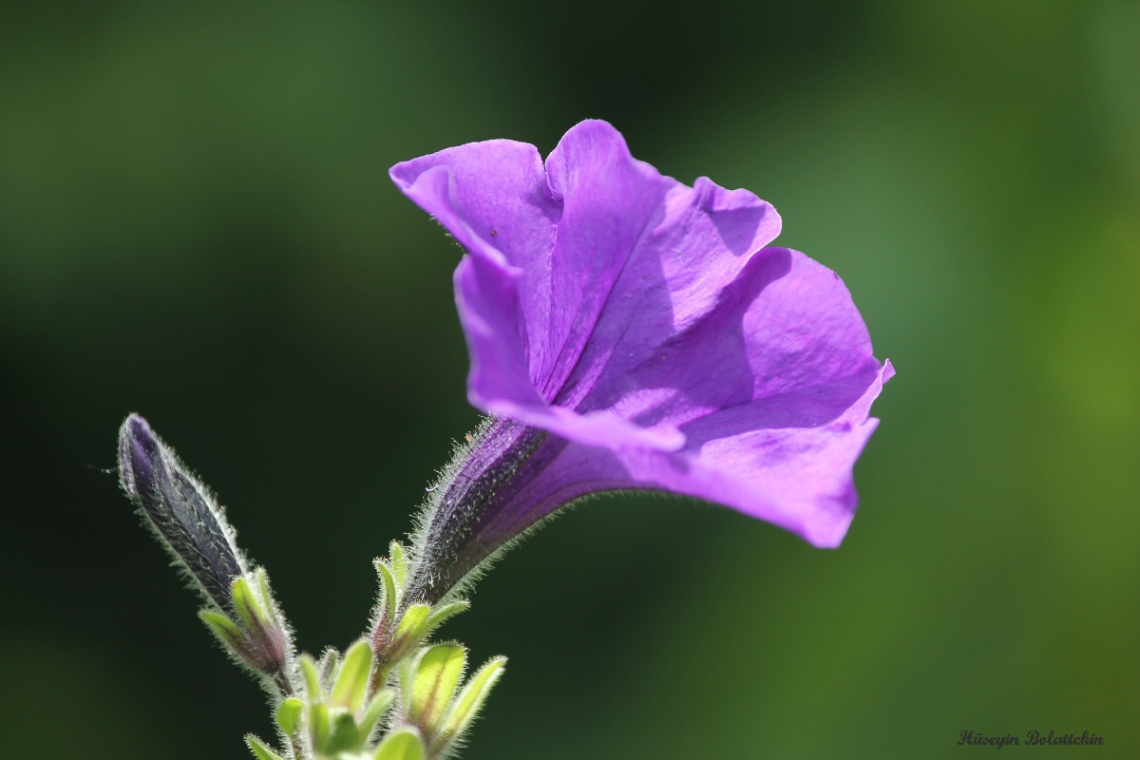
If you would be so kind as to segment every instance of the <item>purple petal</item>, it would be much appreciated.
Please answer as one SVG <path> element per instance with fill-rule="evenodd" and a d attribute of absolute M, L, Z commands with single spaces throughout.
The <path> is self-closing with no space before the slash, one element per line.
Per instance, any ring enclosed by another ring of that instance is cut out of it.
<path fill-rule="evenodd" d="M 512 418 L 586 444 L 645 446 L 673 451 L 684 444 L 684 436 L 671 425 L 644 427 L 632 424 L 605 409 L 584 416 L 546 403 L 529 382 L 524 361 L 525 351 L 517 285 L 519 274 L 509 266 L 478 256 L 470 256 L 460 263 L 455 276 L 458 308 L 472 357 L 468 383 L 470 400 L 474 405 L 494 415 Z"/>
<path fill-rule="evenodd" d="M 819 548 L 839 546 L 853 518 L 857 504 L 851 469 L 879 420 L 868 417 L 870 406 L 894 371 L 889 362 L 882 367 L 869 363 L 860 374 L 828 384 L 756 401 L 705 416 L 682 428 L 689 437 L 685 450 L 671 455 L 632 450 L 614 452 L 633 480 L 642 488 L 659 488 L 714 501 L 789 529 Z M 843 412 L 821 423 L 838 409 Z"/>
<path fill-rule="evenodd" d="M 610 408 L 644 424 L 681 424 L 722 409 L 823 384 L 862 372 L 873 358 L 870 340 L 862 319 L 845 286 L 834 273 L 800 253 L 789 249 L 767 248 L 753 255 L 733 280 L 722 283 L 715 306 L 708 308 L 685 328 L 654 343 L 647 340 L 641 351 L 615 349 L 608 364 L 592 378 L 590 393 L 579 408 Z"/>
<path fill-rule="evenodd" d="M 537 348 L 547 344 L 547 315 L 550 296 L 551 253 L 562 208 L 548 187 L 542 160 L 533 145 L 504 140 L 496 140 L 455 147 L 394 166 L 389 174 L 400 189 L 447 228 L 469 253 L 499 265 L 519 280 L 517 291 L 522 297 L 502 306 L 512 320 L 521 309 L 523 350 L 532 342 Z M 541 357 L 524 355 L 524 360 Z"/>
<path fill-rule="evenodd" d="M 703 177 L 691 189 L 632 158 L 620 134 L 605 122 L 584 122 L 568 132 L 548 160 L 545 175 L 533 147 L 504 141 L 469 144 L 398 165 L 390 172 L 400 188 L 447 227 L 470 254 L 455 273 L 457 302 L 473 360 L 468 385 L 471 402 L 488 413 L 512 417 L 588 445 L 645 446 L 673 451 L 683 445 L 683 436 L 673 424 L 634 425 L 612 410 L 597 407 L 574 412 L 617 351 L 620 355 L 613 368 L 617 373 L 716 305 L 721 283 L 739 273 L 754 252 L 779 234 L 779 217 L 770 206 L 746 191 L 725 191 Z"/>
<path fill-rule="evenodd" d="M 683 426 L 687 445 L 679 452 L 663 452 L 645 448 L 589 446 L 571 443 L 531 481 L 497 508 L 478 539 L 487 546 L 498 546 L 566 503 L 589 493 L 630 489 L 668 491 L 716 502 L 788 529 L 818 547 L 838 547 L 858 507 L 851 469 L 879 420 L 868 417 L 870 406 L 894 371 L 889 361 L 881 367 L 872 360 L 854 375 L 828 383 L 720 410 Z"/>

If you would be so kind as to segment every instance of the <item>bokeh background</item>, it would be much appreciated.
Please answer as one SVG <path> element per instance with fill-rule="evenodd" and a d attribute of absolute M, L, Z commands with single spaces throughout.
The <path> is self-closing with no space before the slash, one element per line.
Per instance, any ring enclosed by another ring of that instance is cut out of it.
<path fill-rule="evenodd" d="M 4 3 L 0 20 L 0 756 L 41 758 L 182 758 L 244 758 L 243 733 L 273 734 L 257 687 L 227 662 L 195 617 L 196 605 L 119 492 L 113 468 L 117 427 L 128 411 L 140 411 L 222 497 L 250 555 L 268 567 L 305 650 L 347 645 L 364 627 L 375 589 L 369 560 L 407 530 L 427 483 L 477 417 L 465 401 L 466 353 L 453 308 L 449 276 L 461 252 L 387 180 L 391 163 L 466 141 L 509 136 L 549 150 L 582 117 L 606 118 L 623 131 L 635 155 L 687 183 L 700 175 L 753 190 L 781 210 L 785 244 L 802 249 L 843 276 L 870 326 L 877 352 L 899 368 L 874 411 L 884 420 L 855 471 L 863 505 L 842 548 L 823 552 L 772 526 L 693 500 L 621 497 L 588 501 L 513 552 L 478 586 L 472 610 L 443 631 L 471 645 L 476 661 L 503 652 L 512 659 L 464 758 L 902 758 L 959 756 L 963 729 L 993 735 L 1093 731 L 1105 746 L 1062 750 L 1067 756 L 1140 757 L 1140 4 L 1118 0 L 1028 0 L 688 3 L 581 0 L 575 3 L 315 2 Z"/>

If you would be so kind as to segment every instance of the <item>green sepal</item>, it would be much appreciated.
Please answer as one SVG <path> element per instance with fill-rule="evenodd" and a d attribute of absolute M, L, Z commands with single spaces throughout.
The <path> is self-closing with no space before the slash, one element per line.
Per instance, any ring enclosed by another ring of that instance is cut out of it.
<path fill-rule="evenodd" d="M 308 701 L 312 703 L 321 700 L 323 696 L 316 663 L 311 656 L 307 654 L 303 654 L 300 659 L 300 668 L 305 683 Z"/>
<path fill-rule="evenodd" d="M 414 666 L 413 658 L 408 658 L 401 661 L 397 667 L 397 683 L 401 708 L 406 711 L 411 702 L 412 688 L 414 684 Z"/>
<path fill-rule="evenodd" d="M 393 640 L 414 639 L 418 641 L 425 631 L 430 614 L 430 608 L 428 604 L 417 603 L 409 606 L 396 629 Z"/>
<path fill-rule="evenodd" d="M 231 593 L 235 608 L 242 622 L 247 630 L 255 630 L 266 625 L 267 617 L 246 578 L 242 576 L 234 579 L 231 588 Z"/>
<path fill-rule="evenodd" d="M 441 750 L 452 743 L 466 732 L 477 715 L 491 690 L 503 674 L 506 658 L 501 656 L 493 658 L 481 667 L 468 681 L 455 701 L 454 706 L 433 744 L 433 750 Z"/>
<path fill-rule="evenodd" d="M 320 657 L 315 663 L 320 687 L 323 693 L 328 693 L 331 689 L 332 683 L 338 672 L 341 660 L 341 654 L 336 648 L 331 646 L 324 649 Z"/>
<path fill-rule="evenodd" d="M 272 749 L 253 734 L 247 734 L 245 737 L 245 742 L 257 760 L 284 760 L 284 758 L 272 750 Z"/>
<path fill-rule="evenodd" d="M 407 559 L 406 554 L 402 546 L 399 542 L 393 541 L 390 544 L 390 550 L 389 554 L 391 567 L 397 587 L 402 589 L 405 586 L 407 577 Z"/>
<path fill-rule="evenodd" d="M 261 599 L 270 617 L 275 617 L 278 611 L 275 607 L 274 601 L 268 585 L 268 576 L 266 570 L 262 567 L 257 567 L 255 571 L 255 575 L 260 593 Z"/>
<path fill-rule="evenodd" d="M 308 727 L 313 746 L 322 753 L 326 751 L 331 729 L 329 711 L 327 705 L 320 703 L 311 703 L 309 707 L 309 714 Z"/>
<path fill-rule="evenodd" d="M 470 609 L 470 602 L 464 599 L 460 599 L 440 607 L 433 611 L 429 617 L 425 626 L 425 634 L 428 635 L 444 622 L 458 614 Z"/>
<path fill-rule="evenodd" d="M 276 722 L 283 732 L 288 736 L 293 736 L 300 724 L 304 703 L 299 699 L 291 697 L 283 701 L 276 713 Z"/>
<path fill-rule="evenodd" d="M 350 646 L 343 659 L 337 676 L 331 690 L 330 704 L 335 707 L 344 707 L 354 715 L 362 708 L 373 662 L 372 652 L 368 641 L 362 639 Z"/>
<path fill-rule="evenodd" d="M 244 634 L 229 618 L 222 614 L 208 609 L 199 610 L 199 617 L 225 646 L 231 650 L 240 651 L 245 639 Z"/>
<path fill-rule="evenodd" d="M 380 601 L 381 617 L 391 621 L 395 616 L 398 602 L 397 585 L 391 568 L 385 560 L 378 558 L 373 562 L 381 582 Z"/>
<path fill-rule="evenodd" d="M 361 736 L 364 740 L 371 735 L 378 722 L 395 698 L 395 692 L 391 689 L 381 689 L 372 699 L 361 716 L 358 724 Z"/>
<path fill-rule="evenodd" d="M 268 594 L 268 582 L 263 569 L 258 568 L 255 572 L 234 578 L 230 586 L 232 607 L 237 616 L 230 621 L 242 632 L 241 641 L 232 647 L 238 657 L 253 669 L 264 675 L 272 676 L 278 687 L 288 692 L 292 689 L 284 674 L 286 662 L 292 657 L 292 648 L 287 631 L 271 603 L 262 594 Z M 256 589 L 251 583 L 256 583 Z"/>
<path fill-rule="evenodd" d="M 439 725 L 454 695 L 466 663 L 466 650 L 458 644 L 440 644 L 427 649 L 417 660 L 410 705 L 407 714 L 408 722 L 418 726 L 426 735 L 433 736 L 438 732 Z"/>
<path fill-rule="evenodd" d="M 376 750 L 373 760 L 423 760 L 424 754 L 424 746 L 419 734 L 413 727 L 405 727 L 393 732 L 386 737 Z"/>
<path fill-rule="evenodd" d="M 329 735 L 322 749 L 329 754 L 357 749 L 361 746 L 362 738 L 352 715 L 341 708 L 333 708 L 330 712 L 331 725 Z"/>
<path fill-rule="evenodd" d="M 396 628 L 389 645 L 381 655 L 383 660 L 390 664 L 401 661 L 413 652 L 423 639 L 426 633 L 428 620 L 430 615 L 430 607 L 426 604 L 418 603 L 409 606 Z"/>

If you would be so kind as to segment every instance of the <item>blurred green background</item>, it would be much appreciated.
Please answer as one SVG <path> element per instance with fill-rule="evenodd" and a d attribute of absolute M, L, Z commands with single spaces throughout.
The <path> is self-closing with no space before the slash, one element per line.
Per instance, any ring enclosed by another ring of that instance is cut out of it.
<path fill-rule="evenodd" d="M 587 1 L 564 4 L 490 2 L 4 3 L 0 16 L 0 755 L 23 758 L 154 758 L 158 740 L 172 747 L 162 758 L 244 758 L 243 732 L 273 733 L 257 688 L 225 660 L 195 616 L 197 598 L 184 589 L 108 474 L 122 417 L 138 410 L 218 492 L 253 559 L 268 566 L 304 649 L 346 645 L 364 628 L 375 588 L 369 560 L 406 531 L 427 483 L 477 417 L 465 402 L 466 353 L 453 308 L 450 275 L 460 251 L 386 179 L 390 164 L 461 142 L 507 136 L 550 150 L 567 127 L 588 116 L 612 121 L 639 157 L 687 183 L 699 175 L 752 190 L 781 210 L 788 244 L 838 270 L 898 374 L 874 409 L 883 422 L 856 469 L 863 506 L 842 549 L 822 552 L 771 526 L 692 500 L 624 497 L 590 501 L 514 551 L 478 587 L 473 610 L 444 630 L 473 647 L 473 658 L 512 657 L 464 758 L 933 758 L 963 755 L 959 733 L 1095 732 L 1104 747 L 1059 749 L 1067 756 L 1140 757 L 1140 5 L 1134 2 L 1031 0 L 692 3 Z"/>

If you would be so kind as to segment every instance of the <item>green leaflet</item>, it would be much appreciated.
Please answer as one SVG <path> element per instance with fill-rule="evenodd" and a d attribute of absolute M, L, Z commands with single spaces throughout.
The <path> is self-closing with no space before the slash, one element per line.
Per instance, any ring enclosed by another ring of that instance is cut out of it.
<path fill-rule="evenodd" d="M 417 664 L 412 692 L 408 721 L 420 727 L 425 734 L 430 736 L 436 734 L 441 720 L 454 695 L 466 663 L 466 650 L 458 644 L 440 644 L 432 647 L 423 653 Z"/>
<path fill-rule="evenodd" d="M 389 555 L 395 582 L 399 588 L 403 588 L 406 583 L 407 577 L 407 561 L 406 554 L 401 544 L 393 540 L 390 544 L 390 550 Z"/>
<path fill-rule="evenodd" d="M 381 743 L 372 760 L 424 760 L 424 748 L 419 733 L 412 727 L 401 729 L 392 733 Z"/>
<path fill-rule="evenodd" d="M 331 706 L 347 708 L 354 715 L 362 709 L 373 662 L 373 655 L 368 641 L 362 639 L 354 643 L 346 652 L 338 674 L 331 690 L 330 702 Z"/>
<path fill-rule="evenodd" d="M 245 736 L 245 742 L 257 760 L 285 760 L 282 757 L 272 750 L 252 733 Z"/>
<path fill-rule="evenodd" d="M 391 568 L 383 559 L 375 559 L 374 564 L 381 583 L 380 594 L 380 605 L 383 616 L 390 620 L 394 618 L 396 614 L 398 601 L 398 587 Z"/>
<path fill-rule="evenodd" d="M 395 692 L 390 689 L 383 689 L 374 696 L 360 718 L 359 727 L 362 737 L 366 738 L 370 736 L 378 722 L 395 698 Z"/>
<path fill-rule="evenodd" d="M 507 658 L 501 656 L 492 659 L 482 666 L 476 674 L 470 678 L 456 699 L 454 706 L 433 743 L 432 751 L 442 751 L 459 739 L 470 727 L 493 687 L 503 674 Z"/>
<path fill-rule="evenodd" d="M 292 736 L 300 725 L 304 704 L 300 699 L 294 698 L 290 698 L 283 701 L 276 713 L 276 720 L 278 725 L 286 735 Z"/>

